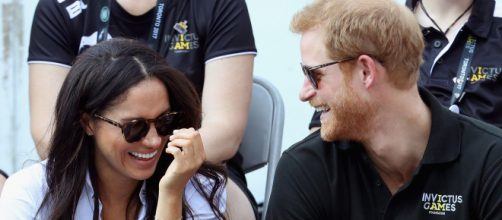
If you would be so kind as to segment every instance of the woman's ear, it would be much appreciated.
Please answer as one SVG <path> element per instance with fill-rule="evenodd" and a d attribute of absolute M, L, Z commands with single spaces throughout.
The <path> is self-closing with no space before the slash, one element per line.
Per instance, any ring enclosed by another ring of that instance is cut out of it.
<path fill-rule="evenodd" d="M 83 113 L 80 120 L 81 125 L 85 133 L 89 136 L 95 135 L 94 134 L 94 127 L 92 122 L 91 117 L 88 113 Z"/>

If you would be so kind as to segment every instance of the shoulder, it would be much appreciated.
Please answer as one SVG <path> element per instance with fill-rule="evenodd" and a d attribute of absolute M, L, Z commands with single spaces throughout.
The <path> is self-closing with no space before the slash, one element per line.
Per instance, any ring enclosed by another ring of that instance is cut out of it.
<path fill-rule="evenodd" d="M 329 156 L 336 150 L 334 143 L 324 141 L 320 136 L 320 132 L 318 131 L 312 133 L 306 137 L 302 140 L 296 143 L 286 150 L 284 151 L 283 156 L 290 157 L 299 160 L 320 159 Z"/>
<path fill-rule="evenodd" d="M 0 200 L 0 212 L 4 217 L 6 216 L 18 218 L 33 218 L 35 215 L 42 201 L 46 191 L 45 163 L 37 163 L 19 171 L 9 177 L 5 183 Z"/>
<path fill-rule="evenodd" d="M 502 129 L 476 119 L 465 116 L 459 115 L 458 119 L 463 130 L 461 139 L 462 147 L 461 149 L 462 157 L 468 159 L 472 166 L 475 161 L 482 165 L 482 169 L 486 171 L 491 170 L 502 174 L 499 169 L 502 169 Z"/>
<path fill-rule="evenodd" d="M 495 126 L 479 120 L 466 116 L 462 115 L 458 115 L 457 118 L 461 124 L 464 130 L 464 136 L 479 137 L 483 137 L 486 141 L 502 143 L 502 129 Z"/>
<path fill-rule="evenodd" d="M 46 178 L 45 175 L 45 169 L 46 163 L 44 162 L 37 162 L 37 163 L 23 169 L 17 172 L 10 176 L 7 180 L 6 185 L 11 185 L 17 187 L 15 188 L 26 187 L 30 187 L 37 188 L 42 187 L 43 183 L 44 183 Z"/>

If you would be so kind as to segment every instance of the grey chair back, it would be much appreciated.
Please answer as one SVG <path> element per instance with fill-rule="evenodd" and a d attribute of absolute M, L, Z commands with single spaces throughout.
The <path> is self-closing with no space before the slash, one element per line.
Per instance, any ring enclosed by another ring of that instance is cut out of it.
<path fill-rule="evenodd" d="M 284 121 L 284 105 L 281 97 L 277 89 L 269 82 L 261 78 L 255 76 L 253 80 L 253 85 L 250 109 L 247 126 L 245 132 L 239 151 L 243 157 L 243 168 L 246 173 L 253 171 L 266 165 L 268 165 L 262 218 L 264 218 L 268 204 L 268 200 L 270 196 L 276 167 L 280 157 L 281 152 Z"/>

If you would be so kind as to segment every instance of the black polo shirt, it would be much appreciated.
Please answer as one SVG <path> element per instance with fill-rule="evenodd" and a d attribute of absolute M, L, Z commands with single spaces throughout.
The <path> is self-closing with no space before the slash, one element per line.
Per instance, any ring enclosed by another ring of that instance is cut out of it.
<path fill-rule="evenodd" d="M 431 91 L 433 95 L 437 97 L 444 106 L 449 106 L 454 84 L 453 79 L 456 75 L 468 35 L 471 34 L 477 39 L 475 50 L 470 64 L 468 70 L 469 77 L 465 87 L 465 94 L 459 105 L 460 113 L 469 116 L 477 118 L 502 128 L 502 83 L 501 75 L 502 71 L 502 10 L 496 10 L 496 0 L 475 0 L 473 6 L 472 11 L 467 23 L 462 28 L 455 37 L 453 42 L 448 46 L 448 41 L 444 34 L 430 26 L 422 29 L 426 46 L 423 56 L 424 62 L 420 69 L 420 74 L 419 85 Z M 406 5 L 410 8 L 415 8 L 417 0 L 407 0 Z"/>
<path fill-rule="evenodd" d="M 444 107 L 429 93 L 422 89 L 420 93 L 425 103 L 429 106 L 432 116 L 432 124 L 430 137 L 423 159 L 411 180 L 403 185 L 393 197 L 372 164 L 361 144 L 347 141 L 339 141 L 331 143 L 322 141 L 318 132 L 312 134 L 283 153 L 277 169 L 267 214 L 267 219 L 339 219 L 347 220 L 400 219 L 430 219 L 455 220 L 478 219 L 502 219 L 502 130 L 477 120 L 452 113 Z"/>

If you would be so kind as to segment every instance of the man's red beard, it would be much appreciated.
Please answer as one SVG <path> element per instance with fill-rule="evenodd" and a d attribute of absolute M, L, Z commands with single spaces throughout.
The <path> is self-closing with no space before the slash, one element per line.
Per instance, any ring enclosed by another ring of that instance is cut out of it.
<path fill-rule="evenodd" d="M 329 103 L 330 111 L 323 114 L 328 114 L 324 120 L 321 120 L 321 138 L 326 141 L 342 140 L 353 140 L 363 142 L 368 134 L 369 134 L 370 124 L 375 115 L 375 109 L 368 100 L 365 100 L 355 92 L 353 88 L 349 86 L 349 82 L 347 79 L 342 85 L 339 92 L 334 97 L 333 102 Z"/>

